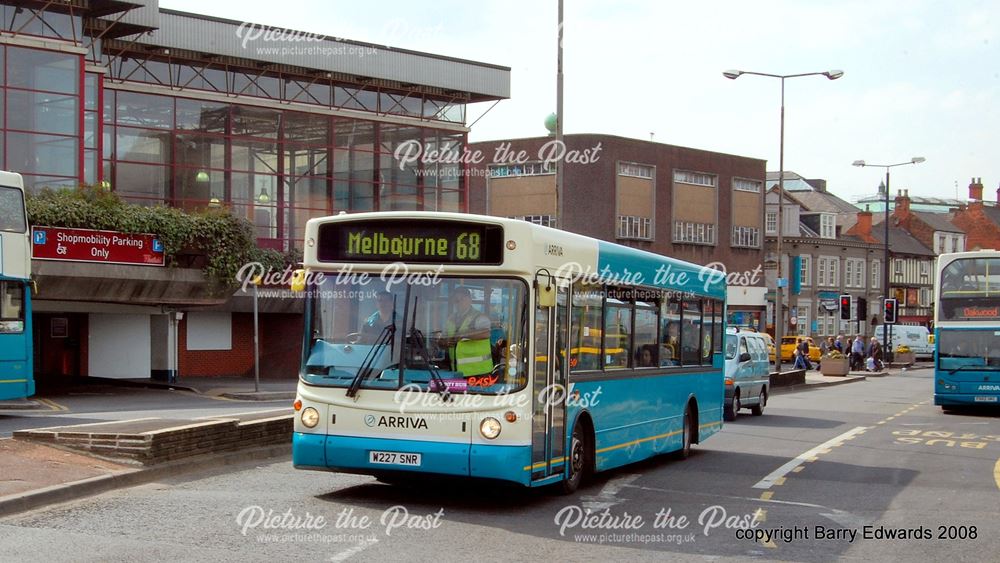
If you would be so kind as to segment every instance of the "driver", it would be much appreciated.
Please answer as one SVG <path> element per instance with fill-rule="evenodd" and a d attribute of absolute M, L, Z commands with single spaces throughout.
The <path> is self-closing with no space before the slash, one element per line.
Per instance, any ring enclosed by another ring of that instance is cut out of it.
<path fill-rule="evenodd" d="M 362 327 L 362 333 L 367 341 L 376 339 L 385 327 L 393 324 L 394 295 L 387 291 L 380 291 L 376 295 L 377 310 L 367 318 Z"/>
<path fill-rule="evenodd" d="M 472 305 L 472 297 L 468 288 L 460 287 L 452 291 L 451 300 L 454 308 L 445 325 L 445 335 L 441 343 L 449 349 L 449 357 L 453 359 L 453 368 L 467 377 L 491 373 L 493 367 L 490 334 L 492 324 L 490 318 Z"/>

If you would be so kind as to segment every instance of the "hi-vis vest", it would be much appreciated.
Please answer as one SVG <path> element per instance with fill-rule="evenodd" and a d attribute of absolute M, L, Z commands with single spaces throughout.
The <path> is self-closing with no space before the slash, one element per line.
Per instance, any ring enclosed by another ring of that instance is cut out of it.
<path fill-rule="evenodd" d="M 489 338 L 483 339 L 462 339 L 451 349 L 451 356 L 454 360 L 456 370 L 466 377 L 481 375 L 490 373 L 493 367 L 491 347 Z M 446 331 L 449 337 L 471 332 L 473 331 L 475 322 L 480 313 L 471 308 L 461 320 L 458 326 L 450 319 L 446 322 Z"/>

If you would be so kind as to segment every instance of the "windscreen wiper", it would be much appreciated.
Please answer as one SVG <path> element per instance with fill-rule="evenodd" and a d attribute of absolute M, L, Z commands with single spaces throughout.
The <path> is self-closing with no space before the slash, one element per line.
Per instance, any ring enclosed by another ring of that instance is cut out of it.
<path fill-rule="evenodd" d="M 416 296 L 414 299 L 412 326 L 409 331 L 406 339 L 408 348 L 412 346 L 425 360 L 427 365 L 427 369 L 431 376 L 431 380 L 440 387 L 439 392 L 442 398 L 442 401 L 446 402 L 450 400 L 450 393 L 444 380 L 431 361 L 430 356 L 423 334 L 416 328 L 417 298 Z M 408 355 L 405 350 L 402 356 L 402 362 L 405 370 L 405 360 Z"/>
<path fill-rule="evenodd" d="M 959 371 L 989 371 L 1000 370 L 1000 366 L 990 365 L 980 365 L 964 364 L 966 365 L 959 366 L 953 369 L 949 370 L 948 374 L 954 374 Z"/>
<path fill-rule="evenodd" d="M 363 381 L 367 380 L 374 371 L 372 367 L 374 363 L 381 355 L 387 344 L 391 342 L 396 330 L 395 325 L 395 321 L 383 328 L 378 337 L 359 368 L 357 373 L 347 391 L 346 396 L 357 399 L 358 392 Z"/>

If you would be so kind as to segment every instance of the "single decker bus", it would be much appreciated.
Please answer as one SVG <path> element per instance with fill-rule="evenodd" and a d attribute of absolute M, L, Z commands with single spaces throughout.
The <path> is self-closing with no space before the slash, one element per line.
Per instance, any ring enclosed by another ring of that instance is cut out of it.
<path fill-rule="evenodd" d="M 297 275 L 306 300 L 303 352 L 295 409 L 292 462 L 296 468 L 367 474 L 391 483 L 420 473 L 492 479 L 533 487 L 551 485 L 572 493 L 585 475 L 671 452 L 682 458 L 697 444 L 721 429 L 724 403 L 723 355 L 726 283 L 720 271 L 631 248 L 514 219 L 441 212 L 372 212 L 312 219 L 306 224 L 304 267 Z"/>

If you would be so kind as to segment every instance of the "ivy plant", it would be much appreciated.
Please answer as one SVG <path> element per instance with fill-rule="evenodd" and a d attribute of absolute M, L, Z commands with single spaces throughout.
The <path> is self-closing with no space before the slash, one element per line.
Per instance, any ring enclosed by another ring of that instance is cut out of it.
<path fill-rule="evenodd" d="M 183 266 L 200 265 L 215 294 L 232 291 L 238 286 L 236 274 L 245 263 L 260 262 L 265 269 L 280 270 L 301 260 L 301 252 L 295 251 L 283 254 L 277 251 L 257 247 L 252 224 L 247 219 L 233 215 L 226 208 L 212 208 L 191 212 L 163 205 L 147 206 L 127 203 L 114 193 L 97 186 L 82 186 L 76 189 L 43 190 L 37 194 L 27 194 L 26 201 L 29 223 L 33 225 L 118 231 L 125 233 L 146 233 L 156 235 L 162 243 L 167 264 L 171 266 Z"/>

